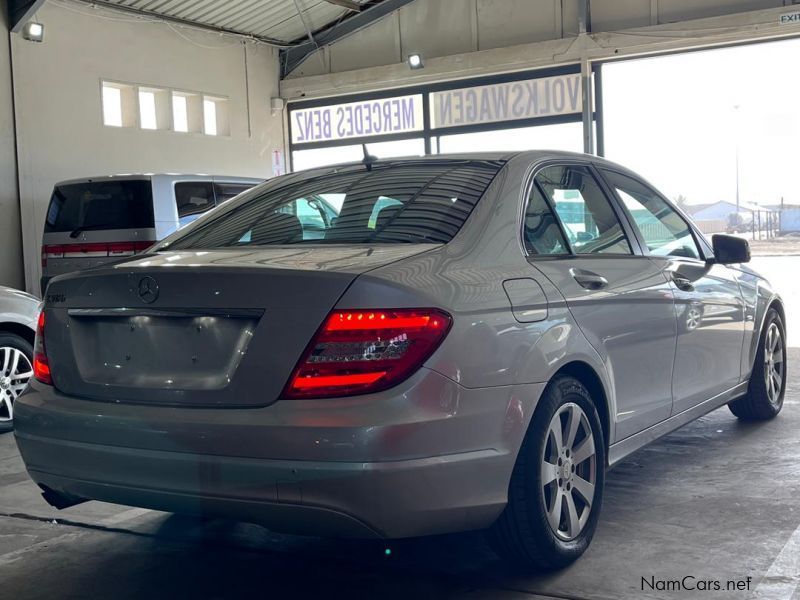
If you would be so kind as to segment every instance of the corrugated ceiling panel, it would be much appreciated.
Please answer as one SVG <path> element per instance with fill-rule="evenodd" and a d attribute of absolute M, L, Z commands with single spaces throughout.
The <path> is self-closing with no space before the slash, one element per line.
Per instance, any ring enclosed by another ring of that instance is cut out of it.
<path fill-rule="evenodd" d="M 306 29 L 297 11 L 294 0 L 107 0 L 112 3 L 132 9 L 145 11 L 209 26 L 222 28 L 239 33 L 289 42 L 306 37 Z M 305 20 L 312 31 L 317 31 L 334 23 L 348 14 L 348 10 L 322 0 L 297 0 Z M 353 0 L 362 5 L 370 0 Z"/>

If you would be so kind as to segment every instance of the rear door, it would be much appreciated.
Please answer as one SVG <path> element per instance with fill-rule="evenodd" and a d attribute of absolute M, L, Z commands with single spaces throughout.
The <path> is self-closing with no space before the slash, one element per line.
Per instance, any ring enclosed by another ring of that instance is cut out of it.
<path fill-rule="evenodd" d="M 741 380 L 741 358 L 745 324 L 745 307 L 738 283 L 731 270 L 724 266 L 707 263 L 691 227 L 677 211 L 657 192 L 640 180 L 612 170 L 601 169 L 602 174 L 619 199 L 635 228 L 642 245 L 652 261 L 669 276 L 675 302 L 678 335 L 673 384 L 673 414 L 679 413 L 735 386 Z"/>
<path fill-rule="evenodd" d="M 643 255 L 628 225 L 605 193 L 593 168 L 583 163 L 556 163 L 539 169 L 530 185 L 524 225 L 524 239 L 530 264 L 552 281 L 564 296 L 579 327 L 604 361 L 613 383 L 616 402 L 616 439 L 622 439 L 670 417 L 672 402 L 672 373 L 676 340 L 676 326 L 672 293 L 662 269 Z"/>
<path fill-rule="evenodd" d="M 61 184 L 54 188 L 45 221 L 42 246 L 42 293 L 51 277 L 104 264 L 146 249 L 156 240 L 151 183 L 149 179 L 127 179 L 109 178 Z"/>

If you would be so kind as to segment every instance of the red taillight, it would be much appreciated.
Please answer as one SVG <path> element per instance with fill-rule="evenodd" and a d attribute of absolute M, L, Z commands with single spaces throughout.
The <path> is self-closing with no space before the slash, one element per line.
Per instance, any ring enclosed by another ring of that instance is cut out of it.
<path fill-rule="evenodd" d="M 436 309 L 397 309 L 381 310 L 334 311 L 327 318 L 296 367 L 283 393 L 283 398 L 322 398 L 346 396 L 376 392 L 394 386 L 415 372 L 442 342 L 450 327 L 452 320 L 448 314 Z"/>
<path fill-rule="evenodd" d="M 48 385 L 52 385 L 52 378 L 48 359 L 46 353 L 44 338 L 45 314 L 43 310 L 39 315 L 34 347 L 34 362 L 33 366 L 34 376 L 37 380 Z"/>

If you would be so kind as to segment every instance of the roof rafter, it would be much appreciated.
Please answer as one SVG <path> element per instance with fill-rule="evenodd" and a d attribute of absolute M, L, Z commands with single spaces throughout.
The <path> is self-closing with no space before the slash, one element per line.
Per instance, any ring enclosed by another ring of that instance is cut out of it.
<path fill-rule="evenodd" d="M 398 10 L 414 0 L 383 0 L 342 21 L 314 34 L 314 43 L 307 42 L 291 46 L 281 51 L 281 77 L 284 77 L 298 66 L 312 53 L 320 47 L 334 42 L 345 37 L 383 17 Z"/>

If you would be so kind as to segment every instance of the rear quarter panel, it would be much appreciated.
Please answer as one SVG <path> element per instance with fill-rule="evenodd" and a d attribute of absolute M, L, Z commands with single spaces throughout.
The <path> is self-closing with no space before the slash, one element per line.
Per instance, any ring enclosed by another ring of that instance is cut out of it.
<path fill-rule="evenodd" d="M 519 231 L 521 220 L 522 190 L 531 160 L 512 160 L 497 176 L 457 236 L 447 245 L 375 270 L 360 276 L 338 301 L 337 308 L 439 307 L 453 315 L 453 326 L 442 346 L 426 361 L 426 366 L 471 389 L 546 383 L 567 363 L 578 361 L 586 363 L 597 373 L 605 389 L 609 415 L 614 415 L 614 390 L 601 358 L 579 330 L 560 292 L 537 270 L 528 263 L 521 246 Z M 544 319 L 536 322 L 520 322 L 515 317 L 503 285 L 503 281 L 527 278 L 536 280 L 545 292 Z M 538 398 L 524 408 L 527 425 Z M 613 441 L 613 418 L 609 418 L 611 433 Z"/>

